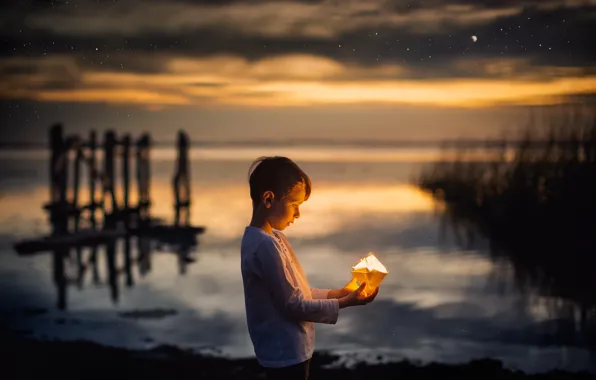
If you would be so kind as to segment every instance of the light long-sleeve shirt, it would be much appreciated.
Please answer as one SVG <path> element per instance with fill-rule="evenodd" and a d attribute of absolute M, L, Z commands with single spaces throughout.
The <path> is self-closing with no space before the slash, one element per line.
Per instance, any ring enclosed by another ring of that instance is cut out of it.
<path fill-rule="evenodd" d="M 280 231 L 273 231 L 273 237 L 259 228 L 247 226 L 243 235 L 241 247 L 241 269 L 243 281 L 247 322 L 249 332 L 258 362 L 265 367 L 277 368 L 297 364 L 311 358 L 314 350 L 315 334 L 315 323 L 335 324 L 339 314 L 339 304 L 337 299 L 327 299 L 328 289 L 311 288 L 301 265 L 285 236 Z"/>

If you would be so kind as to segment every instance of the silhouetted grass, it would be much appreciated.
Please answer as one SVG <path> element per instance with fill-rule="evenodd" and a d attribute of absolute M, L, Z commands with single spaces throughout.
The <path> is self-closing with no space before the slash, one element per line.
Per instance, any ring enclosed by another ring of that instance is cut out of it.
<path fill-rule="evenodd" d="M 556 327 L 550 336 L 554 343 L 573 344 L 596 349 L 596 228 L 596 109 L 581 109 L 575 108 L 552 114 L 547 126 L 533 124 L 526 128 L 521 139 L 503 139 L 494 159 L 488 162 L 471 162 L 466 160 L 465 152 L 453 161 L 436 163 L 424 169 L 417 181 L 418 186 L 432 194 L 444 207 L 444 215 L 454 228 L 464 232 L 470 237 L 480 235 L 490 240 L 490 254 L 496 258 L 506 258 L 510 263 L 516 285 L 529 296 L 548 296 L 547 310 L 556 321 Z"/>

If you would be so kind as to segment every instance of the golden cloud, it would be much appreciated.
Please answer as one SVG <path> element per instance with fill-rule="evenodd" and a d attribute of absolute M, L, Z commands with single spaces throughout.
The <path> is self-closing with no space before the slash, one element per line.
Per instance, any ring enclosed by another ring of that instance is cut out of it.
<path fill-rule="evenodd" d="M 149 74 L 109 71 L 82 71 L 65 59 L 51 61 L 52 65 L 44 60 L 35 61 L 41 69 L 33 67 L 27 75 L 6 69 L 15 66 L 15 60 L 0 60 L 0 70 L 8 78 L 0 88 L 0 96 L 28 98 L 43 101 L 98 102 L 116 104 L 132 104 L 149 106 L 153 109 L 174 105 L 239 105 L 255 107 L 299 106 L 329 104 L 400 104 L 451 107 L 488 107 L 497 105 L 546 104 L 560 103 L 569 95 L 590 94 L 596 92 L 596 75 L 587 75 L 578 68 L 545 68 L 531 70 L 528 62 L 516 60 L 467 63 L 479 66 L 483 72 L 498 75 L 491 78 L 465 79 L 460 78 L 419 80 L 409 79 L 407 70 L 397 65 L 366 67 L 344 64 L 327 58 L 310 55 L 288 55 L 254 61 L 232 56 L 223 56 L 200 59 L 172 58 L 165 67 L 164 72 Z M 66 78 L 61 64 L 76 75 L 66 76 L 77 85 L 52 88 L 53 81 Z M 33 65 L 30 61 L 18 60 L 20 64 Z"/>
<path fill-rule="evenodd" d="M 467 72 L 476 77 L 483 77 L 485 76 L 507 78 L 517 80 L 531 80 L 540 81 L 558 78 L 580 77 L 586 75 L 589 71 L 589 69 L 577 66 L 551 66 L 545 65 L 539 66 L 533 65 L 530 59 L 526 58 L 503 58 L 499 59 L 489 58 L 479 58 L 475 59 L 464 59 L 454 62 L 453 67 L 462 72 Z"/>
<path fill-rule="evenodd" d="M 31 96 L 36 100 L 43 101 L 66 102 L 90 102 L 120 104 L 134 104 L 147 106 L 160 105 L 187 104 L 192 101 L 188 98 L 156 91 L 155 92 L 142 90 L 121 88 L 123 89 L 84 89 L 62 90 L 47 90 L 39 91 Z"/>

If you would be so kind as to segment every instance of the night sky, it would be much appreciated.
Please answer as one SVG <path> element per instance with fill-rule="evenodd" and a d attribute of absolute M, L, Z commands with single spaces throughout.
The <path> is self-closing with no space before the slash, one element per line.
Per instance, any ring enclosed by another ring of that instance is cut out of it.
<path fill-rule="evenodd" d="M 86 1 L 10 1 L 0 4 L 0 29 L 4 43 L 0 45 L 0 107 L 3 141 L 44 141 L 47 126 L 59 120 L 72 130 L 116 128 L 120 131 L 148 130 L 158 139 L 172 139 L 176 129 L 185 128 L 194 140 L 252 141 L 264 139 L 409 140 L 488 136 L 507 126 L 521 124 L 530 109 L 566 103 L 594 104 L 596 89 L 596 0 L 436 0 L 414 1 L 399 0 L 271 1 L 196 0 Z"/>

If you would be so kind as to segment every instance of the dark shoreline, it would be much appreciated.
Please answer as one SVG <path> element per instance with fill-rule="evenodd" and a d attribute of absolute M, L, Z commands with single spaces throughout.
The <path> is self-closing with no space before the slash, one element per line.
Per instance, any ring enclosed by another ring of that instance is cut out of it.
<path fill-rule="evenodd" d="M 111 377 L 121 379 L 129 378 L 142 379 L 247 379 L 264 379 L 263 372 L 255 359 L 230 359 L 199 355 L 171 346 L 160 346 L 153 349 L 140 351 L 109 347 L 86 341 L 67 342 L 59 341 L 43 341 L 4 337 L 0 341 L 0 348 L 4 363 L 0 378 L 5 379 L 34 379 L 55 377 L 62 380 L 75 379 L 107 379 Z M 585 372 L 575 373 L 559 371 L 530 375 L 504 368 L 500 361 L 489 359 L 472 361 L 462 365 L 431 364 L 421 365 L 406 361 L 387 364 L 359 364 L 352 368 L 322 368 L 338 360 L 338 356 L 325 353 L 318 352 L 314 355 L 311 367 L 311 379 L 421 379 L 596 379 L 596 375 Z"/>

